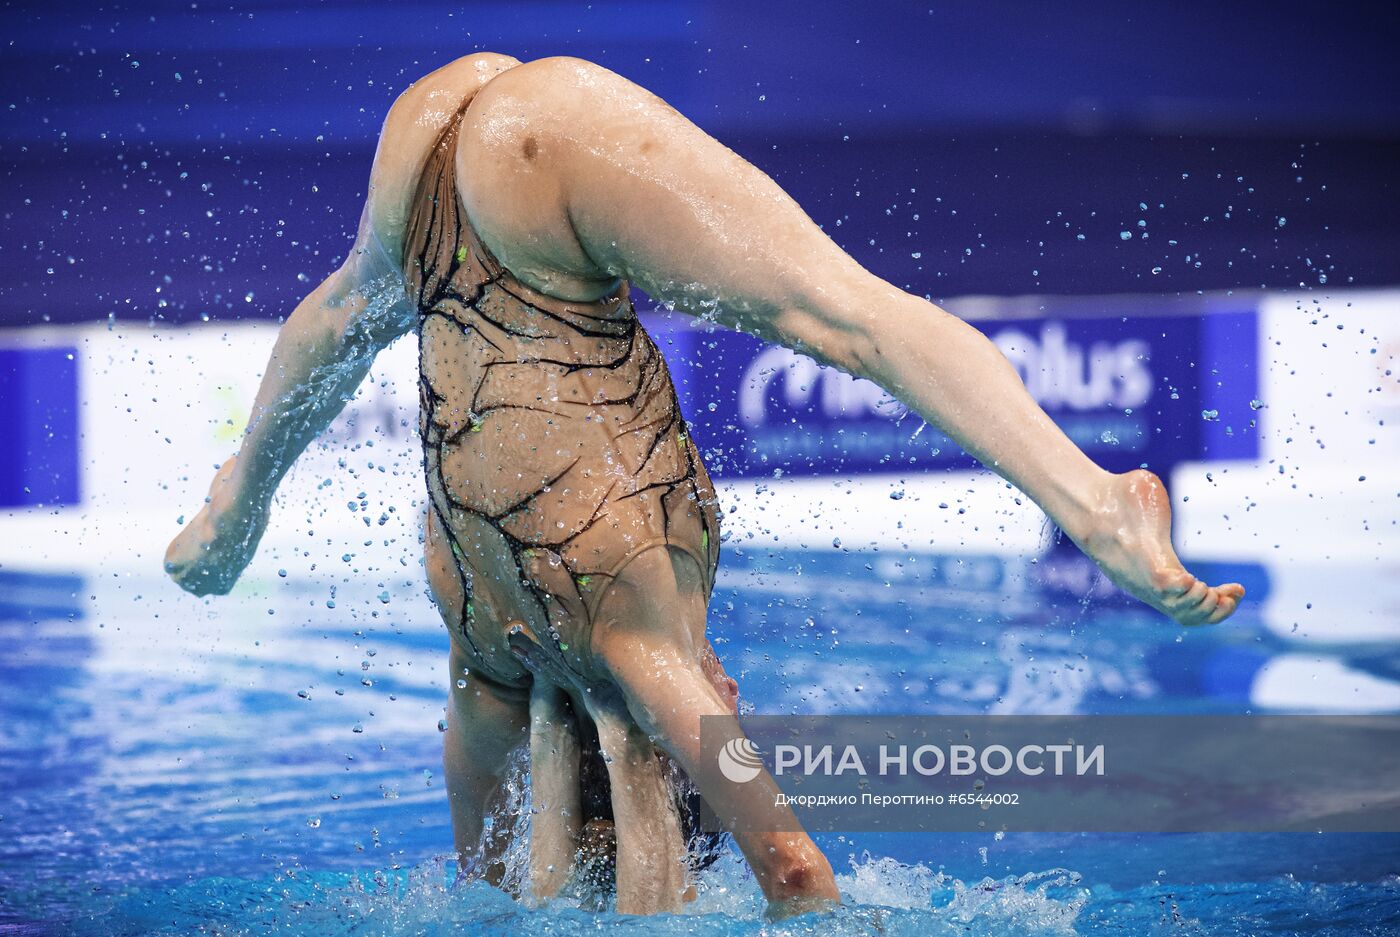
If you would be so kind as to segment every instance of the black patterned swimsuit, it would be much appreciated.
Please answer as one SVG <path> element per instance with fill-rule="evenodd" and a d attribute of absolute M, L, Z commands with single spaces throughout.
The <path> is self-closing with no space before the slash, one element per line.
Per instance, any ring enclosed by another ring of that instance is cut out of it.
<path fill-rule="evenodd" d="M 431 509 L 451 543 L 464 598 L 459 633 L 489 670 L 517 672 L 501 631 L 505 622 L 518 617 L 549 634 L 566 654 L 586 653 L 599 599 L 622 568 L 642 551 L 663 544 L 693 555 L 710 590 L 718 558 L 719 518 L 711 482 L 682 416 L 665 361 L 633 312 L 626 282 L 607 298 L 585 303 L 560 301 L 527 287 L 497 262 L 473 230 L 457 198 L 454 154 L 465 103 L 441 134 L 419 177 L 405 252 L 405 278 L 420 313 L 421 432 Z"/>

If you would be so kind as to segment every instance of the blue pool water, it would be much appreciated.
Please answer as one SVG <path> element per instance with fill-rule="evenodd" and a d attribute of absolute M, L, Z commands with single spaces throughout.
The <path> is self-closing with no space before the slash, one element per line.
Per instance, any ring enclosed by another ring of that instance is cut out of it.
<path fill-rule="evenodd" d="M 195 603 L 144 567 L 41 576 L 0 569 L 0 934 L 575 934 L 616 927 L 647 934 L 1390 934 L 1400 927 L 1400 836 L 1271 834 L 1154 835 L 982 834 L 861 834 L 820 836 L 848 903 L 840 912 L 767 924 L 758 890 L 736 855 L 707 872 L 698 902 L 684 915 L 643 922 L 560 903 L 532 910 L 485 886 L 451 888 L 450 833 L 440 768 L 446 642 L 409 567 L 397 581 L 358 582 L 312 570 L 242 583 L 230 598 Z M 1298 649 L 1260 624 L 1257 611 L 1271 587 L 1265 570 L 1243 567 L 1254 600 L 1228 626 L 1187 632 L 1103 592 L 1079 599 L 1083 571 L 1071 561 L 729 549 L 712 606 L 713 639 L 749 703 L 760 713 L 1243 712 L 1257 708 L 1250 689 L 1264 666 Z M 1398 681 L 1396 646 L 1373 643 L 1309 650 L 1384 686 Z"/>

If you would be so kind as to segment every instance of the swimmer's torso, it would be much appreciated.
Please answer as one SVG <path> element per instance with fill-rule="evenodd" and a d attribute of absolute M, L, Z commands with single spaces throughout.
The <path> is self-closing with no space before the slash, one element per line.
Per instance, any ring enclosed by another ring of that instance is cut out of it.
<path fill-rule="evenodd" d="M 506 648 L 505 622 L 522 618 L 539 634 L 552 636 L 567 658 L 584 665 L 600 596 L 626 563 L 644 549 L 664 544 L 694 556 L 709 589 L 718 555 L 718 515 L 710 480 L 682 417 L 665 361 L 635 316 L 625 282 L 610 296 L 588 303 L 562 301 L 528 288 L 498 263 L 473 230 L 459 202 L 453 159 L 462 118 L 459 110 L 427 158 L 415 195 L 404 254 L 406 286 L 420 313 L 420 422 L 430 503 L 429 560 L 435 594 L 446 612 L 459 614 L 454 635 L 475 666 L 496 679 L 515 684 L 527 673 Z"/>

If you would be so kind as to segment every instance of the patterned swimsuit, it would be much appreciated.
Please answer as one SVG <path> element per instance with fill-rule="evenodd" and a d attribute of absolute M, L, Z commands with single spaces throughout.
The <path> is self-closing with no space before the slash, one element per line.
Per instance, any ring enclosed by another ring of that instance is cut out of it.
<path fill-rule="evenodd" d="M 601 596 L 627 563 L 647 548 L 665 544 L 695 558 L 709 593 L 718 559 L 719 517 L 711 482 L 683 418 L 665 361 L 633 312 L 626 282 L 608 297 L 592 302 L 568 302 L 549 297 L 521 283 L 493 257 L 474 231 L 458 200 L 454 156 L 465 103 L 441 134 L 419 178 L 405 251 L 405 275 L 410 296 L 420 310 L 420 427 L 432 513 L 437 526 L 449 539 L 464 598 L 457 612 L 459 635 L 484 668 L 499 679 L 519 671 L 502 634 L 505 622 L 520 617 L 575 662 L 586 652 Z"/>

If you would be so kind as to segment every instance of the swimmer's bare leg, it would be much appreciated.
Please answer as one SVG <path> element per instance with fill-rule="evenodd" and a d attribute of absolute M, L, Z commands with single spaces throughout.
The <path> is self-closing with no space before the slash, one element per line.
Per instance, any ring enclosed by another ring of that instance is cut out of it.
<path fill-rule="evenodd" d="M 499 887 L 505 871 L 501 860 L 511 844 L 508 831 L 500 824 L 483 840 L 484 820 L 496 805 L 511 754 L 526 743 L 529 718 L 527 694 L 467 672 L 466 657 L 455 648 L 450 656 L 452 684 L 444 744 L 444 768 L 456 850 L 462 872 L 469 877 L 481 878 Z"/>
<path fill-rule="evenodd" d="M 687 852 L 669 780 L 651 738 L 640 728 L 628 712 L 622 696 L 613 687 L 585 695 L 583 701 L 595 723 L 610 780 L 616 849 L 617 913 L 644 914 L 680 911 L 688 889 Z"/>
<path fill-rule="evenodd" d="M 578 248 L 601 273 L 629 280 L 654 298 L 790 347 L 880 385 L 957 440 L 970 454 L 1026 492 L 1119 586 L 1185 625 L 1217 622 L 1231 615 L 1244 593 L 1239 583 L 1212 586 L 1187 573 L 1171 548 L 1169 504 L 1159 479 L 1145 471 L 1114 475 L 1099 468 L 1054 424 L 1027 391 L 1012 365 L 982 333 L 918 295 L 909 294 L 865 270 L 828 237 L 776 183 L 654 95 L 604 68 L 574 59 L 555 58 L 519 65 L 491 81 L 467 115 L 460 158 L 475 171 L 463 179 L 464 197 L 484 229 L 508 233 L 548 217 L 567 218 L 567 247 Z"/>
<path fill-rule="evenodd" d="M 636 723 L 687 771 L 712 809 L 730 828 L 770 903 L 770 915 L 779 916 L 827 907 L 840 901 L 830 864 L 785 807 L 774 807 L 779 791 L 768 773 L 742 785 L 725 781 L 700 760 L 701 717 L 713 717 L 735 738 L 743 736 L 730 697 L 713 671 L 715 662 L 707 662 L 704 634 L 706 604 L 699 567 L 687 554 L 654 548 L 637 556 L 618 575 L 601 601 L 592 639 L 592 652 L 614 678 Z"/>
<path fill-rule="evenodd" d="M 689 894 L 687 851 L 669 780 L 651 738 L 636 723 L 615 686 L 585 685 L 557 651 L 540 641 L 525 622 L 515 621 L 508 626 L 508 642 L 535 675 L 535 696 L 553 700 L 557 687 L 569 685 L 576 710 L 585 712 L 595 725 L 609 776 L 615 840 L 616 910 L 624 914 L 648 914 L 679 911 Z M 559 822 L 545 813 L 536 813 L 532 836 L 531 873 L 534 881 L 552 881 L 554 874 L 535 863 L 556 863 L 563 842 Z M 532 782 L 538 800 L 541 782 L 550 790 L 570 784 L 566 762 L 549 754 L 538 761 L 532 757 Z M 532 720 L 531 750 L 547 750 L 548 743 L 540 733 L 552 731 L 549 725 Z M 574 799 L 578 797 L 578 762 L 576 748 L 572 759 Z M 536 852 L 535 837 L 543 819 L 547 842 Z M 535 776 L 536 765 L 547 774 Z"/>
<path fill-rule="evenodd" d="M 536 899 L 544 900 L 556 896 L 567 880 L 572 870 L 582 824 L 580 777 L 580 745 L 576 718 L 562 687 L 537 678 L 532 684 L 530 699 L 530 779 L 533 809 L 530 832 L 530 871 L 531 891 Z"/>

